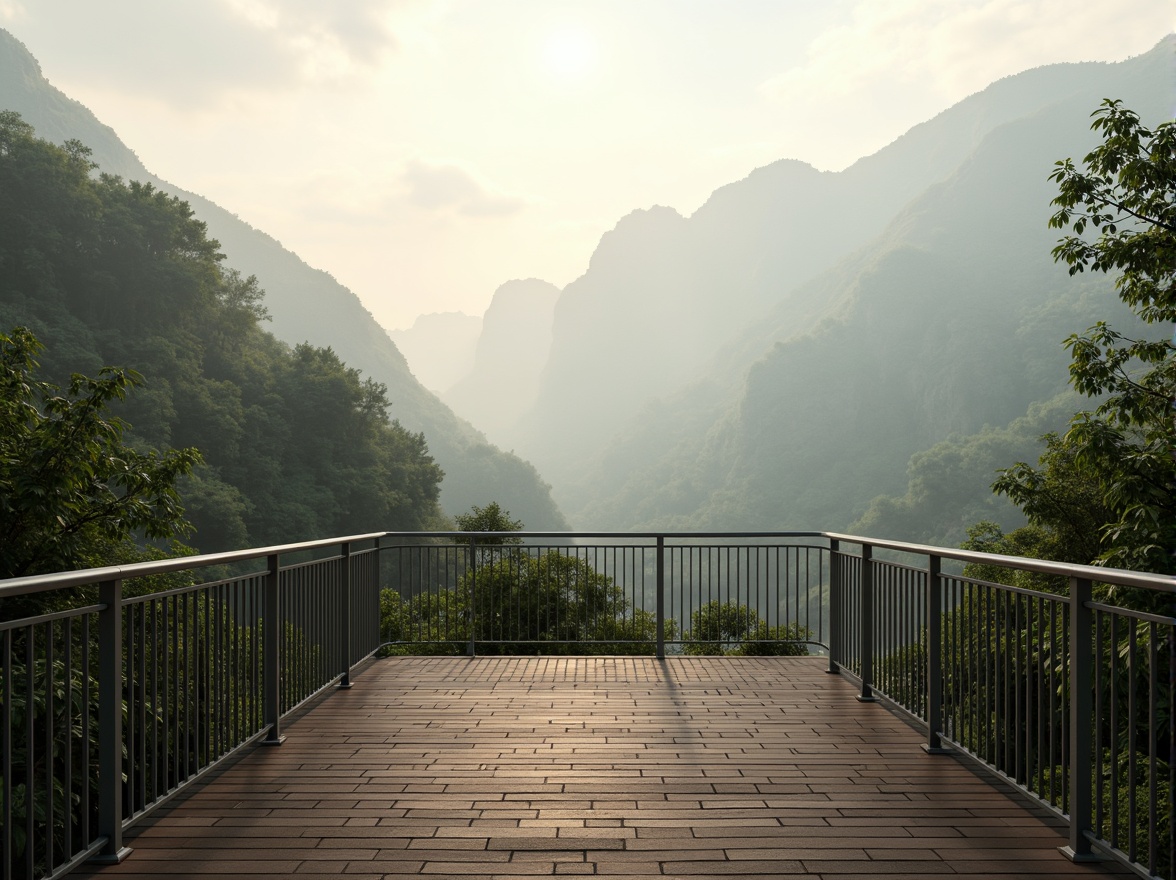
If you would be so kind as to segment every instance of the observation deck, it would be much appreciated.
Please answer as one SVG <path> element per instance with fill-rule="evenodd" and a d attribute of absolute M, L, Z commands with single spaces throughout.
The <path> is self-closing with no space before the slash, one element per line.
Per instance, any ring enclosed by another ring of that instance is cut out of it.
<path fill-rule="evenodd" d="M 824 533 L 560 535 L 524 536 L 376 534 L 0 582 L 0 878 L 161 876 L 518 877 L 526 876 L 701 877 L 1171 877 L 1176 825 L 1173 813 L 1174 578 Z"/>
<path fill-rule="evenodd" d="M 880 703 L 859 703 L 855 685 L 828 672 L 821 658 L 733 657 L 400 657 L 375 660 L 353 679 L 354 688 L 331 692 L 287 727 L 281 748 L 254 748 L 127 841 L 135 850 L 122 864 L 76 876 L 285 877 L 307 874 L 370 878 L 428 875 L 491 878 L 580 875 L 627 877 L 861 878 L 923 876 L 1094 878 L 1129 873 L 1120 868 L 1071 864 L 1056 851 L 1065 841 L 1063 823 L 1003 790 L 954 757 L 925 753 L 920 734 Z"/>

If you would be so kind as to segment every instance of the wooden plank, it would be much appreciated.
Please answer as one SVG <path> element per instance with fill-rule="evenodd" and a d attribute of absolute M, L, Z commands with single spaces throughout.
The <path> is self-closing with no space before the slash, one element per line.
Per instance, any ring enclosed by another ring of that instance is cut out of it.
<path fill-rule="evenodd" d="M 927 755 L 920 747 L 924 737 L 879 704 L 860 703 L 851 684 L 828 674 L 819 658 L 422 657 L 381 659 L 354 678 L 354 688 L 336 691 L 284 728 L 289 739 L 280 748 L 257 748 L 204 783 L 133 837 L 134 854 L 120 865 L 78 872 L 80 877 L 234 875 L 277 878 L 300 874 L 390 878 L 422 875 L 497 878 L 563 875 L 792 877 L 947 876 L 1096 878 L 1126 873 L 1108 865 L 1074 865 L 1056 851 L 1065 842 L 1061 822 L 1014 799 L 950 756 Z"/>

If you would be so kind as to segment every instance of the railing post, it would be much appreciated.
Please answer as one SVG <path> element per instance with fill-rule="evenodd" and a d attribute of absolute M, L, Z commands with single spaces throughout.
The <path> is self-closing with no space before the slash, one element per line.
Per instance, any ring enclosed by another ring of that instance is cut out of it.
<path fill-rule="evenodd" d="M 99 666 L 98 670 L 99 728 L 99 800 L 98 833 L 106 838 L 105 846 L 91 861 L 101 864 L 116 864 L 125 859 L 133 850 L 123 845 L 123 660 L 122 581 L 116 579 L 99 583 L 99 601 L 104 607 L 98 614 Z"/>
<path fill-rule="evenodd" d="M 942 653 L 942 587 L 940 581 L 942 559 L 935 554 L 928 557 L 927 573 L 926 618 L 925 625 L 927 633 L 926 684 L 926 697 L 928 737 L 923 749 L 930 754 L 945 754 L 950 751 L 942 746 L 941 738 L 942 726 L 942 690 L 943 686 Z"/>
<path fill-rule="evenodd" d="M 830 576 L 829 599 L 829 658 L 827 674 L 840 674 L 839 658 L 841 651 L 841 614 L 842 570 L 838 539 L 830 539 Z"/>
<path fill-rule="evenodd" d="M 476 654 L 475 633 L 476 625 L 475 607 L 475 582 L 477 565 L 476 548 L 476 537 L 471 535 L 469 542 L 469 576 L 468 580 L 469 588 L 467 607 L 467 622 L 469 638 L 467 648 L 467 656 L 473 658 Z"/>
<path fill-rule="evenodd" d="M 1099 857 L 1092 851 L 1088 833 L 1092 831 L 1093 786 L 1091 769 L 1094 765 L 1091 729 L 1093 710 L 1092 688 L 1095 677 L 1092 643 L 1093 629 L 1093 613 L 1088 604 L 1092 601 L 1092 581 L 1086 578 L 1070 577 L 1069 582 L 1070 625 L 1069 692 L 1069 757 L 1068 766 L 1070 793 L 1069 844 L 1058 849 L 1070 859 L 1077 862 L 1099 861 Z"/>
<path fill-rule="evenodd" d="M 383 623 L 380 609 L 381 579 L 382 562 L 385 552 L 382 538 L 378 537 L 375 541 L 370 583 L 366 586 L 375 597 L 375 611 L 374 620 L 370 623 L 374 629 L 374 636 L 364 649 L 365 653 L 375 646 L 379 646 L 383 639 L 382 627 Z"/>
<path fill-rule="evenodd" d="M 263 745 L 274 746 L 281 745 L 285 738 L 280 731 L 281 705 L 280 645 L 281 631 L 279 580 L 279 556 L 274 554 L 267 557 L 268 570 L 264 586 L 262 631 L 263 639 L 263 687 L 264 721 L 268 728 L 267 736 L 261 741 Z"/>
<path fill-rule="evenodd" d="M 872 695 L 873 623 L 873 587 L 872 546 L 868 544 L 861 544 L 861 553 L 859 641 L 861 653 L 861 692 L 856 698 L 863 702 L 875 702 L 877 698 Z"/>
<path fill-rule="evenodd" d="M 656 655 L 658 659 L 665 659 L 665 603 L 664 536 L 658 536 L 656 551 L 656 590 L 655 609 L 656 631 Z"/>
<path fill-rule="evenodd" d="M 344 542 L 342 546 L 342 630 L 340 634 L 342 643 L 342 673 L 338 688 L 347 689 L 353 687 L 350 679 L 351 657 L 351 619 L 352 613 L 351 590 L 351 542 Z"/>

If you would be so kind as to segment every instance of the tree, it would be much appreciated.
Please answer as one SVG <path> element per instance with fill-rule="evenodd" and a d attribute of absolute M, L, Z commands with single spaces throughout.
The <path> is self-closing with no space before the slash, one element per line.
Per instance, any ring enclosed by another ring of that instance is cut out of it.
<path fill-rule="evenodd" d="M 64 396 L 57 387 L 34 378 L 40 344 L 29 330 L 17 327 L 9 337 L 0 333 L 0 579 L 98 565 L 125 554 L 138 536 L 164 541 L 188 532 L 175 482 L 202 460 L 194 448 L 155 453 L 137 451 L 122 441 L 126 424 L 106 413 L 108 406 L 142 383 L 141 377 L 130 372 L 105 367 L 95 379 L 75 373 Z"/>
<path fill-rule="evenodd" d="M 1092 128 L 1103 135 L 1103 143 L 1085 157 L 1081 170 L 1069 159 L 1058 162 L 1050 178 L 1060 187 L 1050 227 L 1072 230 L 1052 251 L 1055 261 L 1067 263 L 1071 275 L 1086 271 L 1119 272 L 1115 285 L 1121 300 L 1137 314 L 1144 326 L 1128 336 L 1101 322 L 1064 342 L 1071 354 L 1070 379 L 1076 391 L 1102 401 L 1092 410 L 1075 413 L 1064 436 L 1050 445 L 1037 468 L 1021 462 L 1003 472 L 993 488 L 1021 506 L 1033 524 L 1056 529 L 1059 521 L 1050 515 L 1063 464 L 1071 487 L 1096 487 L 1106 519 L 1091 526 L 1098 532 L 1072 545 L 1098 547 L 1095 557 L 1075 560 L 1164 573 L 1176 572 L 1172 551 L 1176 544 L 1176 339 L 1145 331 L 1146 326 L 1176 322 L 1176 123 L 1166 122 L 1153 129 L 1143 126 L 1137 114 L 1108 99 L 1094 112 Z M 1092 241 L 1083 236 L 1089 229 L 1099 233 Z"/>
<path fill-rule="evenodd" d="M 479 565 L 464 571 L 453 588 L 422 592 L 405 599 L 393 589 L 381 592 L 382 639 L 400 643 L 393 652 L 462 652 L 472 636 L 480 653 L 503 654 L 621 654 L 652 653 L 656 646 L 656 617 L 651 613 L 633 606 L 623 587 L 595 569 L 589 559 L 552 549 L 532 555 L 514 546 L 499 555 L 487 558 Z M 666 639 L 675 638 L 674 621 L 665 621 Z"/>
<path fill-rule="evenodd" d="M 804 642 L 811 638 L 811 631 L 796 624 L 773 626 L 760 619 L 757 611 L 745 605 L 713 600 L 691 613 L 691 629 L 686 632 L 684 653 L 690 655 L 724 654 L 751 655 L 801 656 L 809 653 Z"/>
<path fill-rule="evenodd" d="M 402 530 L 439 529 L 445 521 L 437 501 L 443 473 L 430 456 L 425 439 L 395 422 L 385 388 L 345 364 L 334 351 L 305 344 L 291 349 L 264 331 L 264 293 L 257 279 L 228 268 L 220 248 L 188 204 L 146 185 L 94 174 L 87 148 L 75 142 L 63 147 L 38 139 L 16 113 L 0 110 L 0 329 L 24 325 L 48 345 L 39 368 L 41 378 L 67 388 L 72 370 L 95 376 L 104 364 L 118 364 L 147 377 L 150 384 L 123 400 L 111 399 L 109 412 L 127 421 L 123 444 L 134 449 L 199 448 L 205 463 L 181 483 L 187 518 L 196 529 L 190 540 L 206 552 L 387 529 Z"/>
<path fill-rule="evenodd" d="M 497 502 L 492 501 L 483 508 L 473 504 L 469 513 L 458 514 L 455 519 L 457 530 L 465 532 L 510 532 L 521 531 L 524 527 L 523 521 L 511 519 L 509 511 L 502 509 Z M 521 538 L 503 535 L 479 539 L 479 543 L 496 544 L 521 544 Z"/>
<path fill-rule="evenodd" d="M 1115 512 L 1107 503 L 1100 486 L 1092 480 L 1077 460 L 1077 449 L 1053 431 L 1041 437 L 1046 445 L 1036 468 L 1020 463 L 1002 471 L 993 486 L 995 491 L 1006 496 L 1025 513 L 1030 525 L 1009 534 L 1020 551 L 1012 555 L 1026 555 L 1024 550 L 1033 548 L 1032 556 L 1060 561 L 1087 564 L 1101 557 L 1110 546 L 1102 528 L 1115 517 Z M 991 552 L 1011 552 L 1008 547 Z"/>
<path fill-rule="evenodd" d="M 524 527 L 523 521 L 511 519 L 510 512 L 504 509 L 496 502 L 492 501 L 483 508 L 473 504 L 469 513 L 459 514 L 454 518 L 457 529 L 463 532 L 486 532 L 507 533 L 521 531 Z M 508 534 L 491 535 L 474 538 L 478 546 L 474 560 L 475 564 L 482 565 L 511 552 L 499 548 L 512 547 L 522 544 L 522 538 Z M 467 539 L 458 538 L 456 543 L 467 544 Z"/>

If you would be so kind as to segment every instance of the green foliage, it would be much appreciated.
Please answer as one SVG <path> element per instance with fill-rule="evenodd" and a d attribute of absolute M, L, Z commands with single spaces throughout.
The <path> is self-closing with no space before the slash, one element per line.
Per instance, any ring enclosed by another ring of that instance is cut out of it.
<path fill-rule="evenodd" d="M 137 451 L 124 442 L 125 422 L 109 416 L 108 409 L 143 381 L 136 373 L 104 368 L 95 379 L 75 374 L 66 393 L 34 376 L 40 344 L 28 329 L 18 327 L 10 336 L 0 336 L 0 579 L 105 564 L 116 548 L 133 543 L 138 535 L 163 541 L 189 531 L 175 484 L 201 460 L 193 448 L 158 453 Z"/>
<path fill-rule="evenodd" d="M 12 715 L 12 730 L 33 734 L 14 737 L 12 748 L 12 851 L 0 857 L 7 876 L 22 878 L 31 876 L 25 871 L 29 845 L 28 826 L 33 825 L 33 877 L 47 876 L 53 867 L 45 864 L 44 847 L 38 844 L 52 831 L 54 863 L 64 862 L 73 854 L 65 852 L 62 839 L 67 825 L 75 839 L 81 836 L 81 784 L 75 779 L 71 788 L 65 784 L 61 768 L 67 764 L 90 776 L 91 782 L 96 784 L 96 748 L 82 737 L 84 721 L 97 727 L 97 715 L 93 684 L 81 676 L 81 657 L 87 649 L 81 639 L 74 640 L 66 657 L 59 649 L 51 663 L 41 650 L 31 666 L 25 664 L 25 651 L 14 651 L 9 668 L 14 687 L 5 697 Z M 28 635 L 20 630 L 13 637 L 14 648 L 23 649 Z M 29 816 L 29 781 L 32 785 L 32 817 Z M 88 650 L 96 664 L 96 649 Z M 51 748 L 38 747 L 43 743 L 51 743 Z M 85 816 L 92 824 L 96 816 Z"/>
<path fill-rule="evenodd" d="M 385 588 L 380 594 L 381 640 L 389 644 L 383 649 L 385 654 L 409 655 L 422 654 L 461 654 L 465 652 L 469 637 L 468 620 L 468 602 L 464 595 L 453 589 L 423 592 L 406 599 L 395 590 Z"/>
<path fill-rule="evenodd" d="M 60 148 L 39 139 L 14 112 L 0 115 L 0 321 L 27 326 L 49 345 L 44 362 L 47 379 L 64 384 L 72 371 L 119 363 L 145 377 L 137 395 L 109 401 L 125 432 L 125 445 L 141 450 L 196 446 L 205 461 L 179 483 L 199 549 L 213 551 L 381 529 L 410 530 L 440 526 L 439 485 L 443 474 L 430 457 L 423 437 L 390 420 L 386 389 L 350 368 L 332 351 L 305 344 L 291 350 L 260 329 L 266 315 L 259 281 L 224 267 L 220 247 L 186 203 L 144 184 L 93 175 L 88 151 L 79 143 Z"/>
<path fill-rule="evenodd" d="M 523 521 L 510 518 L 510 512 L 501 508 L 497 502 L 493 501 L 484 507 L 473 505 L 469 513 L 459 514 L 455 517 L 456 529 L 466 532 L 506 532 L 521 531 L 524 527 Z M 480 538 L 478 542 L 498 545 L 512 543 L 520 543 L 520 539 L 507 536 Z"/>
<path fill-rule="evenodd" d="M 744 656 L 806 656 L 810 653 L 805 642 L 812 638 L 812 631 L 796 623 L 784 625 L 771 626 L 765 621 L 760 620 L 745 636 L 742 644 L 731 653 Z"/>
<path fill-rule="evenodd" d="M 751 656 L 803 656 L 809 653 L 804 642 L 811 638 L 811 631 L 797 624 L 771 626 L 760 618 L 755 610 L 744 605 L 714 600 L 691 613 L 691 627 L 685 634 L 684 654 L 691 655 L 724 654 Z"/>
<path fill-rule="evenodd" d="M 995 522 L 983 521 L 969 527 L 966 540 L 960 545 L 962 549 L 992 554 L 1033 558 L 1053 558 L 1045 554 L 1058 547 L 1055 535 L 1048 529 L 1035 525 L 1029 525 L 1005 533 Z M 966 577 L 989 582 L 1062 594 L 1066 588 L 1066 579 L 992 564 L 974 563 L 966 564 L 963 573 Z"/>
<path fill-rule="evenodd" d="M 1176 571 L 1171 550 L 1176 546 L 1176 432 L 1176 340 L 1158 339 L 1148 326 L 1176 321 L 1176 125 L 1168 121 L 1151 131 L 1117 101 L 1106 101 L 1094 115 L 1093 128 L 1104 141 L 1085 157 L 1082 171 L 1069 160 L 1058 163 L 1051 178 L 1059 187 L 1050 227 L 1073 230 L 1053 250 L 1054 259 L 1069 265 L 1070 273 L 1119 272 L 1115 288 L 1142 325 L 1132 336 L 1120 333 L 1103 321 L 1065 340 L 1071 355 L 1070 382 L 1078 392 L 1101 400 L 1095 409 L 1074 414 L 1065 435 L 1049 434 L 1036 467 L 1022 462 L 1002 471 L 993 488 L 1023 509 L 1030 524 L 1005 534 L 990 521 L 975 525 L 963 547 L 987 552 L 1168 573 Z M 1171 627 L 1104 614 L 1096 664 L 1098 688 L 1135 716 L 1105 711 L 1096 720 L 1100 739 L 1116 747 L 1102 756 L 1104 772 L 1118 775 L 1118 795 L 1105 786 L 1095 794 L 1107 816 L 1117 807 L 1115 826 L 1095 830 L 1123 845 L 1132 830 L 1146 840 L 1146 810 L 1131 811 L 1123 800 L 1126 790 L 1158 782 L 1124 765 L 1121 757 L 1132 747 L 1140 758 L 1136 766 L 1169 771 L 1162 757 L 1171 753 Z M 944 631 L 966 637 L 957 650 L 968 661 L 952 672 L 952 686 L 970 700 L 993 706 L 1022 700 L 1025 714 L 1046 695 L 1042 683 L 1031 676 L 1022 683 L 987 676 L 987 670 L 1007 666 L 1014 644 L 1033 646 L 1025 662 L 1049 673 L 1061 697 L 1068 686 L 1060 653 L 1054 643 L 1061 626 L 1056 615 L 1040 619 L 1041 604 L 1014 597 L 1017 613 L 1008 617 L 1009 598 L 997 601 L 990 587 L 970 586 L 960 608 L 945 615 Z M 973 563 L 964 568 L 968 578 L 1066 595 L 1066 579 Z M 1156 592 L 1095 585 L 1096 601 L 1170 616 L 1172 597 Z M 1023 730 L 1007 729 L 990 736 L 987 718 L 970 747 L 991 762 L 1002 738 L 1021 738 Z M 1023 768 L 1002 768 L 1016 778 L 1051 777 L 1058 771 L 1030 750 Z M 1155 790 L 1170 811 L 1170 794 L 1160 780 Z M 1154 667 L 1145 648 L 1155 638 L 1159 665 Z M 1082 237 L 1089 229 L 1099 233 L 1093 241 Z M 1152 703 L 1149 683 L 1162 698 Z"/>
<path fill-rule="evenodd" d="M 597 572 L 588 560 L 552 550 L 536 556 L 504 546 L 459 577 L 454 587 L 403 598 L 393 589 L 381 592 L 381 629 L 383 641 L 401 643 L 390 648 L 395 653 L 461 653 L 472 636 L 479 654 L 629 654 L 652 653 L 656 646 L 656 620 L 652 613 L 634 608 L 621 587 L 608 576 Z M 671 641 L 677 632 L 672 621 L 665 622 L 665 637 Z"/>
<path fill-rule="evenodd" d="M 466 573 L 457 588 L 472 597 L 474 641 L 488 643 L 478 649 L 489 653 L 528 653 L 545 650 L 557 653 L 613 653 L 617 642 L 641 642 L 651 651 L 655 636 L 653 616 L 643 611 L 632 612 L 622 589 L 610 577 L 596 572 L 588 560 L 551 550 L 538 556 L 510 551 L 495 561 Z M 625 653 L 640 651 L 640 645 L 624 645 Z M 547 645 L 529 645 L 524 642 L 543 642 Z"/>
<path fill-rule="evenodd" d="M 217 598 L 216 590 L 184 592 L 123 607 L 123 667 L 127 681 L 122 702 L 124 774 L 143 782 L 123 789 L 125 815 L 135 814 L 262 729 L 265 724 L 261 693 L 263 623 L 247 614 L 239 615 Z M 99 645 L 92 624 L 77 616 L 11 630 L 7 675 L 12 689 L 0 694 L 11 712 L 12 827 L 14 847 L 0 859 L 16 878 L 47 876 L 89 842 L 81 830 L 97 828 L 99 707 L 96 671 L 99 667 Z M 323 650 L 304 630 L 287 621 L 282 624 L 282 712 L 322 685 Z M 127 581 L 125 595 L 141 595 L 192 581 L 190 571 Z M 32 828 L 33 873 L 26 873 L 29 824 Z M 32 781 L 32 817 L 28 816 L 27 782 Z M 89 801 L 82 801 L 83 787 L 89 787 Z M 46 865 L 46 850 L 51 850 L 53 864 Z M 67 832 L 74 851 L 66 851 Z"/>
<path fill-rule="evenodd" d="M 1068 337 L 1071 383 L 1080 393 L 1103 400 L 1094 410 L 1076 413 L 1064 438 L 1049 446 L 1038 470 L 1022 462 L 1004 473 L 995 487 L 1024 508 L 1031 518 L 1050 507 L 1059 457 L 1076 479 L 1094 486 L 1107 516 L 1082 543 L 1099 545 L 1098 561 L 1120 567 L 1161 572 L 1176 572 L 1171 549 L 1176 546 L 1176 434 L 1173 406 L 1176 396 L 1176 344 L 1166 338 L 1151 338 L 1141 331 L 1129 337 L 1100 321 L 1085 332 Z M 1055 260 L 1068 264 L 1071 275 L 1086 271 L 1119 273 L 1115 284 L 1120 298 L 1146 326 L 1176 321 L 1176 123 L 1166 122 L 1153 129 L 1143 126 L 1137 114 L 1108 99 L 1094 114 L 1093 128 L 1104 141 L 1086 156 L 1081 170 L 1068 159 L 1057 163 L 1051 178 L 1059 187 L 1050 227 L 1073 230 L 1052 250 Z M 1088 228 L 1099 233 L 1093 241 L 1082 237 Z M 1064 504 L 1074 510 L 1077 498 Z"/>
<path fill-rule="evenodd" d="M 1030 406 L 1029 411 L 1002 428 L 987 426 L 975 434 L 952 437 L 910 457 L 907 469 L 907 490 L 902 496 L 885 495 L 875 498 L 862 516 L 848 526 L 849 533 L 942 546 L 955 546 L 965 539 L 968 526 L 979 521 L 993 521 L 1008 529 L 1024 524 L 1024 515 L 1009 500 L 990 491 L 994 474 L 1009 461 L 1023 460 L 1038 454 L 1042 434 L 1063 427 L 1076 406 L 1077 395 L 1068 390 L 1047 402 Z"/>
<path fill-rule="evenodd" d="M 1036 468 L 1023 463 L 1001 471 L 993 489 L 1007 496 L 1022 509 L 1029 524 L 1006 533 L 994 522 L 982 521 L 969 528 L 963 548 L 980 552 L 1044 559 L 1079 564 L 1093 564 L 1107 549 L 1102 527 L 1115 515 L 1106 503 L 1099 486 L 1076 461 L 1074 448 L 1052 431 L 1041 438 L 1046 447 Z M 965 575 L 982 580 L 1059 593 L 1066 590 L 1065 578 L 992 565 L 969 563 L 965 568 Z"/>
<path fill-rule="evenodd" d="M 1037 550 L 1042 558 L 1088 565 L 1103 555 L 1106 545 L 1100 529 L 1114 516 L 1098 486 L 1079 464 L 1074 447 L 1052 431 L 1041 438 L 1046 447 L 1039 460 L 1037 469 L 1022 463 L 1001 471 L 993 490 L 1010 498 L 1025 514 L 1031 527 L 1039 534 Z"/>

